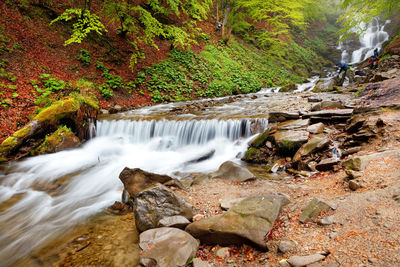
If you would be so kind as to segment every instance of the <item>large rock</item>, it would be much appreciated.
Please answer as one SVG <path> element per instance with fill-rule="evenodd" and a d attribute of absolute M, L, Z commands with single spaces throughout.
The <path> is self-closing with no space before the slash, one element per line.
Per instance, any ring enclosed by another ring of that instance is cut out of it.
<path fill-rule="evenodd" d="M 130 197 L 134 198 L 138 193 L 145 189 L 153 186 L 159 183 L 164 183 L 173 179 L 169 176 L 165 175 L 161 175 L 153 173 L 147 172 L 138 168 L 132 169 L 125 167 L 120 174 L 119 178 L 124 185 L 125 190 L 129 193 Z"/>
<path fill-rule="evenodd" d="M 173 216 L 169 217 L 165 217 L 158 222 L 160 223 L 158 223 L 160 227 L 171 227 L 175 228 L 184 229 L 190 222 L 188 219 L 182 216 Z"/>
<path fill-rule="evenodd" d="M 312 123 L 326 121 L 330 121 L 328 122 L 335 121 L 345 121 L 350 118 L 350 117 L 353 113 L 353 109 L 337 109 L 335 110 L 325 110 L 310 112 L 306 114 L 303 115 L 303 118 L 310 118 Z"/>
<path fill-rule="evenodd" d="M 299 221 L 303 223 L 309 222 L 316 218 L 321 212 L 326 211 L 333 208 L 330 205 L 322 200 L 316 198 L 311 201 L 303 211 L 299 218 Z"/>
<path fill-rule="evenodd" d="M 142 250 L 141 257 L 141 263 L 145 263 L 145 266 L 155 266 L 148 263 L 156 264 L 156 266 L 186 266 L 196 255 L 199 245 L 199 241 L 194 238 L 186 232 L 179 229 L 164 227 L 155 229 L 148 230 L 140 234 L 140 241 L 139 245 Z"/>
<path fill-rule="evenodd" d="M 164 185 L 159 184 L 141 192 L 136 195 L 134 202 L 134 211 L 136 227 L 140 233 L 149 229 L 156 228 L 161 220 L 166 217 L 180 215 L 189 220 L 196 214 L 198 213 L 198 209 L 173 192 Z"/>
<path fill-rule="evenodd" d="M 290 202 L 286 196 L 275 194 L 268 195 L 248 198 L 240 202 L 234 206 L 227 212 L 223 214 L 203 219 L 187 226 L 186 231 L 203 242 L 210 244 L 217 244 L 227 246 L 234 244 L 250 243 L 255 245 L 264 250 L 268 249 L 264 237 L 272 228 L 275 221 L 278 217 L 282 207 Z"/>
<path fill-rule="evenodd" d="M 302 156 L 307 156 L 324 148 L 328 146 L 330 142 L 331 141 L 327 138 L 322 138 L 314 136 L 314 137 L 310 139 L 307 143 L 302 145 L 293 158 L 293 161 L 297 161 L 301 159 Z"/>
<path fill-rule="evenodd" d="M 279 154 L 285 156 L 293 156 L 296 152 L 302 145 L 308 141 L 309 134 L 307 131 L 303 131 L 299 130 L 299 131 L 290 130 L 288 131 L 280 131 L 276 132 L 273 136 L 274 143 L 276 144 L 276 149 L 278 153 Z"/>
<path fill-rule="evenodd" d="M 361 156 L 357 156 L 350 158 L 343 162 L 343 166 L 347 169 L 349 170 L 360 171 L 364 170 L 371 160 L 378 159 L 389 155 L 396 154 L 400 154 L 400 149 L 396 149 L 398 150 L 392 150 L 379 153 L 370 154 L 370 155 Z"/>
<path fill-rule="evenodd" d="M 310 125 L 310 121 L 309 119 L 305 119 L 305 120 L 300 119 L 298 120 L 292 120 L 283 122 L 278 124 L 277 129 L 280 130 L 291 130 L 300 128 L 304 128 Z"/>
<path fill-rule="evenodd" d="M 228 161 L 223 163 L 215 173 L 213 173 L 212 178 L 217 178 L 226 180 L 231 181 L 239 181 L 241 182 L 253 179 L 255 179 L 255 176 L 250 171 L 243 167 L 231 161 Z"/>
<path fill-rule="evenodd" d="M 288 120 L 299 119 L 300 117 L 299 113 L 280 112 L 279 112 L 270 112 L 269 115 L 268 121 L 272 123 L 273 122 L 282 122 Z"/>
<path fill-rule="evenodd" d="M 290 257 L 287 261 L 291 266 L 296 267 L 301 267 L 306 266 L 319 261 L 323 260 L 325 257 L 326 256 L 316 253 L 318 254 L 314 254 L 306 256 L 294 256 Z"/>

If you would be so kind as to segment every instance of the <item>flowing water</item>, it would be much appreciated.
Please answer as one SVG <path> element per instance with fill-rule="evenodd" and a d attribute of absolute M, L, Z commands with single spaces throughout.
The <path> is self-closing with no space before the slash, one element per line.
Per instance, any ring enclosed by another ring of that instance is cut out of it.
<path fill-rule="evenodd" d="M 347 63 L 351 64 L 355 64 L 365 60 L 373 55 L 373 52 L 376 47 L 380 51 L 383 43 L 389 39 L 389 34 L 385 30 L 385 26 L 391 21 L 387 20 L 382 23 L 378 18 L 374 18 L 370 24 L 369 24 L 365 33 L 360 36 L 358 40 L 350 40 L 339 44 L 338 49 L 342 51 L 341 61 Z M 359 27 L 364 27 L 364 24 Z"/>
<path fill-rule="evenodd" d="M 289 94 L 273 93 L 280 88 L 264 89 L 256 94 L 211 100 L 205 100 L 157 105 L 118 114 L 102 116 L 93 131 L 96 136 L 80 148 L 51 154 L 28 158 L 5 166 L 0 173 L 0 266 L 7 266 L 69 230 L 86 219 L 121 199 L 122 184 L 117 177 L 124 167 L 141 168 L 147 171 L 163 174 L 173 175 L 177 172 L 214 172 L 224 161 L 231 160 L 240 163 L 240 155 L 247 149 L 248 143 L 256 134 L 268 126 L 267 111 L 289 111 L 308 110 L 311 104 L 307 102 L 307 97 L 312 93 L 302 92 Z M 213 151 L 211 158 L 199 162 L 195 160 Z M 346 98 L 340 95 L 327 96 L 329 98 Z M 309 84 L 298 91 L 308 90 Z"/>

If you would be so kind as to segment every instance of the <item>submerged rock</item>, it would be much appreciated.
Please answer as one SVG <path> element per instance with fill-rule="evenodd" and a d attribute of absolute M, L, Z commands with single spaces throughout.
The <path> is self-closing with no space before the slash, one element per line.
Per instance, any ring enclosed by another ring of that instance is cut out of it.
<path fill-rule="evenodd" d="M 199 246 L 199 241 L 194 238 L 186 232 L 179 229 L 166 227 L 148 230 L 140 234 L 140 240 L 139 245 L 142 250 L 141 257 L 141 263 L 145 266 L 154 266 L 154 262 L 158 266 L 186 266 L 190 260 L 195 257 Z"/>
<path fill-rule="evenodd" d="M 272 228 L 275 221 L 278 217 L 282 207 L 290 202 L 286 196 L 275 194 L 271 194 L 263 196 L 247 198 L 234 206 L 227 212 L 221 215 L 209 217 L 193 223 L 187 226 L 186 231 L 203 242 L 211 244 L 217 244 L 225 246 L 236 244 L 249 243 L 254 244 L 264 250 L 268 249 L 264 237 Z"/>
<path fill-rule="evenodd" d="M 250 171 L 243 167 L 231 161 L 227 161 L 222 164 L 216 172 L 212 174 L 212 179 L 217 178 L 232 181 L 239 181 L 241 182 L 257 178 Z"/>
<path fill-rule="evenodd" d="M 159 184 L 141 192 L 136 195 L 133 208 L 135 217 L 136 226 L 139 232 L 142 232 L 157 227 L 160 221 L 166 217 L 180 215 L 189 220 L 193 218 L 194 215 L 198 213 L 198 209 L 173 192 L 164 185 Z"/>

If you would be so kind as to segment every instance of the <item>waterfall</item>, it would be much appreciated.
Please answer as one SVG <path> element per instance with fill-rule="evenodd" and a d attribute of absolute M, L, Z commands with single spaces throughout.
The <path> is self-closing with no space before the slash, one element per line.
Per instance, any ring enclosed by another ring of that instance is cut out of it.
<path fill-rule="evenodd" d="M 348 40 L 343 43 L 339 43 L 337 49 L 342 50 L 341 61 L 352 64 L 358 63 L 365 60 L 373 55 L 373 51 L 375 48 L 382 49 L 382 44 L 389 39 L 389 34 L 385 30 L 385 26 L 391 21 L 387 19 L 384 23 L 380 22 L 378 18 L 374 18 L 367 28 L 366 32 L 361 35 L 358 40 Z M 362 29 L 365 25 L 361 25 Z"/>
<path fill-rule="evenodd" d="M 127 120 L 97 121 L 96 136 L 79 148 L 46 155 L 28 158 L 20 162 L 11 163 L 0 175 L 0 201 L 6 203 L 14 197 L 21 198 L 0 213 L 0 266 L 9 266 L 50 240 L 61 235 L 84 220 L 121 199 L 122 184 L 118 178 L 119 174 L 125 167 L 138 168 L 157 173 L 172 175 L 176 172 L 210 172 L 215 170 L 224 162 L 228 160 L 239 162 L 237 155 L 245 151 L 253 135 L 255 129 L 261 130 L 267 126 L 267 119 L 241 119 L 213 120 L 185 120 L 135 121 Z M 199 158 L 212 151 L 211 157 L 200 161 L 195 160 Z"/>

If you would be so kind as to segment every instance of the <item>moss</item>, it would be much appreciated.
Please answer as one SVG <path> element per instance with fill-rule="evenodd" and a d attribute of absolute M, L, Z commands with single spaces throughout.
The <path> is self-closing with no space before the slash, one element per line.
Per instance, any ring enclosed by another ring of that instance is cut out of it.
<path fill-rule="evenodd" d="M 29 134 L 29 133 L 31 130 L 32 126 L 30 125 L 26 125 L 25 127 L 19 130 L 13 134 L 13 137 L 18 138 L 22 138 Z"/>
<path fill-rule="evenodd" d="M 3 163 L 7 162 L 8 160 L 6 158 L 2 157 L 0 157 L 0 164 Z"/>
<path fill-rule="evenodd" d="M 243 158 L 244 161 L 252 161 L 259 157 L 261 152 L 257 149 L 253 147 L 250 147 L 246 152 Z"/>
<path fill-rule="evenodd" d="M 251 147 L 258 148 L 264 145 L 268 138 L 270 134 L 270 132 L 268 129 L 261 134 L 256 137 L 251 143 Z"/>
<path fill-rule="evenodd" d="M 85 104 L 96 110 L 99 110 L 99 104 L 97 100 L 94 96 L 84 96 L 80 94 L 73 94 L 73 96 L 81 105 Z"/>
<path fill-rule="evenodd" d="M 37 155 L 55 152 L 57 147 L 58 146 L 63 143 L 63 142 L 65 138 L 72 138 L 76 136 L 74 134 L 68 127 L 64 126 L 60 126 L 56 131 L 46 137 L 42 144 L 31 152 L 32 155 Z"/>
<path fill-rule="evenodd" d="M 288 141 L 286 140 L 282 140 L 284 141 L 280 141 L 278 145 L 278 152 L 280 155 L 287 156 L 293 156 L 296 152 L 301 146 L 301 144 L 297 142 Z"/>
<path fill-rule="evenodd" d="M 10 137 L 5 140 L 4 140 L 0 146 L 0 154 L 4 155 L 2 156 L 7 156 L 10 152 L 11 151 L 19 145 L 18 138 L 12 137 Z"/>
<path fill-rule="evenodd" d="M 49 107 L 41 111 L 34 119 L 42 122 L 46 121 L 47 122 L 54 122 L 58 121 L 58 120 L 78 111 L 80 107 L 80 105 L 78 101 L 74 98 L 70 98 L 65 100 L 61 100 L 55 103 Z"/>

